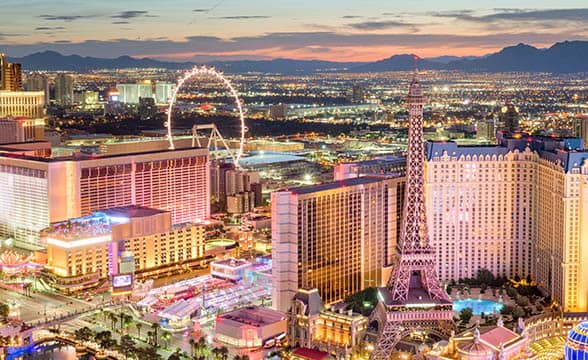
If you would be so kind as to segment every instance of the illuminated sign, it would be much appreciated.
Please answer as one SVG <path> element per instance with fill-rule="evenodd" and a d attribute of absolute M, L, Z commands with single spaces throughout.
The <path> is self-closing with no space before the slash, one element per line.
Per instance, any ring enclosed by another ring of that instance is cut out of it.
<path fill-rule="evenodd" d="M 111 241 L 111 235 L 106 235 L 78 240 L 69 241 L 65 241 L 49 237 L 47 239 L 47 244 L 52 245 L 66 249 L 79 247 L 99 244 L 109 242 Z"/>
<path fill-rule="evenodd" d="M 113 276 L 112 282 L 113 288 L 118 288 L 127 287 L 132 285 L 132 275 L 128 274 L 124 275 L 117 275 Z"/>

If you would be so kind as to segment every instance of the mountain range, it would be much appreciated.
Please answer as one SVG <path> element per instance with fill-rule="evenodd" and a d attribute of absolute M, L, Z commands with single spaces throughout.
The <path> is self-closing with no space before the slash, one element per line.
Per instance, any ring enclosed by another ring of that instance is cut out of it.
<path fill-rule="evenodd" d="M 418 65 L 420 69 L 459 70 L 469 72 L 540 72 L 563 73 L 588 72 L 588 41 L 564 41 L 544 49 L 524 44 L 506 47 L 495 53 L 480 57 L 466 57 L 444 56 L 419 60 Z M 318 72 L 344 71 L 349 72 L 378 72 L 411 70 L 414 66 L 414 54 L 403 54 L 372 62 L 339 62 L 316 60 L 300 60 L 288 59 L 213 61 L 206 63 L 229 73 L 244 73 L 248 72 L 294 74 L 308 74 Z M 185 69 L 199 64 L 192 62 L 172 62 L 146 58 L 135 58 L 128 56 L 109 58 L 84 57 L 77 55 L 65 55 L 52 51 L 44 51 L 17 58 L 11 58 L 11 61 L 21 63 L 25 70 L 76 71 L 80 72 L 99 69 L 148 68 Z"/>

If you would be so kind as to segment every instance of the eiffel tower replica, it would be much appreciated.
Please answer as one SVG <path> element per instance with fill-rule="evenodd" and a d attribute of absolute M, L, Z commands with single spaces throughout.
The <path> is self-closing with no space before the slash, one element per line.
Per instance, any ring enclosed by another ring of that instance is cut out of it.
<path fill-rule="evenodd" d="M 424 174 L 423 107 L 425 102 L 416 68 L 406 102 L 409 109 L 409 133 L 407 157 L 407 177 L 403 218 L 400 241 L 397 247 L 397 259 L 387 286 L 378 290 L 378 303 L 371 316 L 370 322 L 378 321 L 378 338 L 373 352 L 370 358 L 376 360 L 388 360 L 398 342 L 407 336 L 418 334 L 423 335 L 435 335 L 442 338 L 448 338 L 454 329 L 452 303 L 451 299 L 440 285 L 437 275 L 437 267 L 434 249 L 430 245 L 427 229 L 424 192 Z"/>

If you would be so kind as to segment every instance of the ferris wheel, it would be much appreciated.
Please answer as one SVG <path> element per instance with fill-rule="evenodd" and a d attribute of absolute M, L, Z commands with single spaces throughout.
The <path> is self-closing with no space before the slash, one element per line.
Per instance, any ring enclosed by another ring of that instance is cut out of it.
<path fill-rule="evenodd" d="M 236 90 L 230 81 L 224 75 L 221 71 L 217 71 L 214 67 L 201 66 L 199 67 L 195 66 L 190 70 L 186 71 L 178 80 L 169 102 L 169 106 L 167 112 L 167 120 L 164 125 L 167 129 L 167 138 L 169 142 L 169 150 L 175 149 L 172 131 L 172 117 L 173 109 L 178 93 L 182 88 L 185 82 L 195 77 L 204 76 L 208 76 L 217 80 L 225 86 L 229 91 L 234 100 L 235 105 L 237 109 L 240 126 L 240 134 L 239 145 L 237 149 L 230 149 L 222 137 L 215 124 L 205 125 L 195 125 L 193 128 L 193 147 L 196 140 L 199 146 L 200 142 L 197 131 L 204 128 L 212 130 L 208 144 L 210 146 L 215 137 L 219 137 L 230 156 L 235 166 L 239 167 L 239 162 L 243 154 L 245 142 L 245 134 L 247 131 L 245 124 L 245 119 L 242 107 L 242 103 Z M 215 142 L 215 150 L 216 148 L 216 140 Z"/>

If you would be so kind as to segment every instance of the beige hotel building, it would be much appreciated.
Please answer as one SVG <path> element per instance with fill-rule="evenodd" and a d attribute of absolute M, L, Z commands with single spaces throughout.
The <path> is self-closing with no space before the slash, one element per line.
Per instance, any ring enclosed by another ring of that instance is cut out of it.
<path fill-rule="evenodd" d="M 444 281 L 476 276 L 477 269 L 486 268 L 496 275 L 510 277 L 531 275 L 545 293 L 557 301 L 565 312 L 588 312 L 588 161 L 588 151 L 583 150 L 582 140 L 575 138 L 564 139 L 545 137 L 533 137 L 515 133 L 513 137 L 499 139 L 501 144 L 493 146 L 459 146 L 453 142 L 430 142 L 427 147 L 426 180 L 426 196 L 430 236 L 437 253 L 439 277 Z"/>

